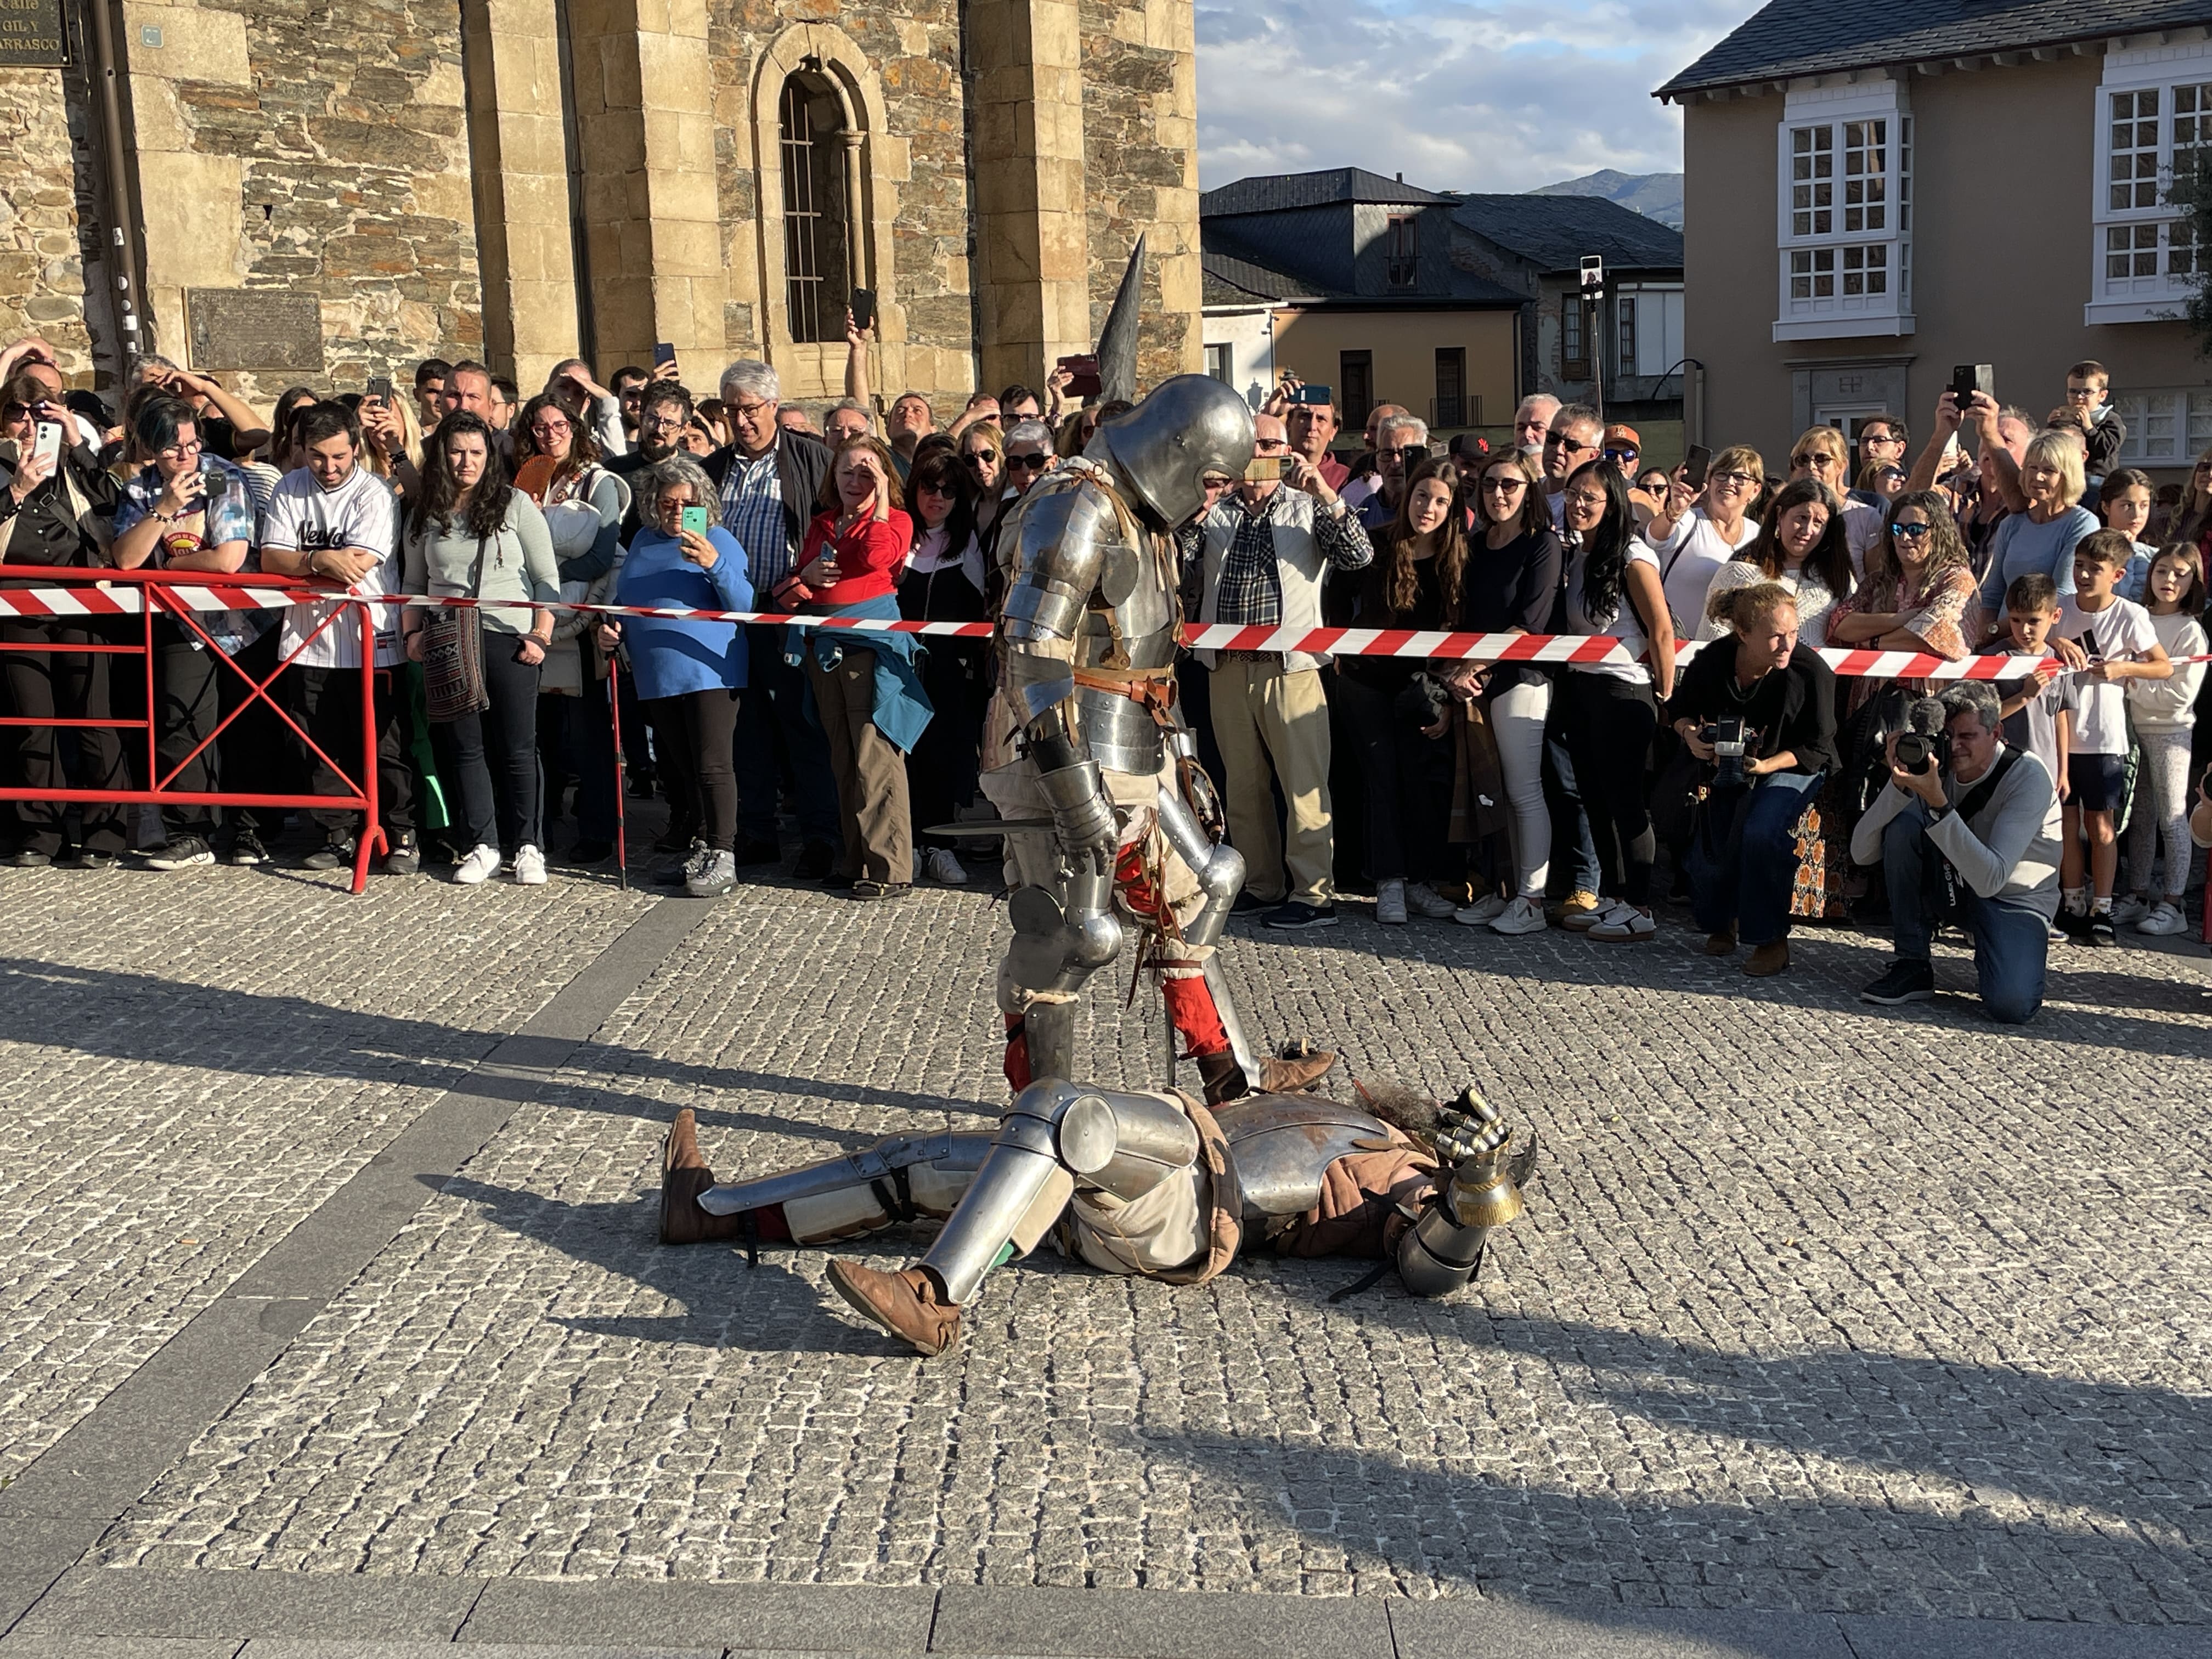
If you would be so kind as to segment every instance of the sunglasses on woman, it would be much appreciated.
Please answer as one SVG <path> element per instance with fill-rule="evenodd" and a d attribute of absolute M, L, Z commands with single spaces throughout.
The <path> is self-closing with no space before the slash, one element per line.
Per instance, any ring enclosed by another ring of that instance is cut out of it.
<path fill-rule="evenodd" d="M 1010 452 L 1006 457 L 1006 465 L 1009 467 L 1018 467 L 1030 471 L 1041 471 L 1047 465 L 1047 457 L 1042 453 L 1020 453 Z"/>
<path fill-rule="evenodd" d="M 1925 522 L 1911 523 L 1900 522 L 1892 526 L 1893 534 L 1915 540 L 1931 534 L 1935 526 Z"/>

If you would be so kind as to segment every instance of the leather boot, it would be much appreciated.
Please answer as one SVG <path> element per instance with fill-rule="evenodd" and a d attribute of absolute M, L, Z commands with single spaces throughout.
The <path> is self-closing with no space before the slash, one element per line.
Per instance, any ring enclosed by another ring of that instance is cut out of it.
<path fill-rule="evenodd" d="M 1261 1061 L 1261 1091 L 1270 1093 L 1293 1093 L 1309 1091 L 1335 1065 L 1338 1056 L 1334 1053 L 1308 1049 L 1297 1054 L 1267 1058 Z"/>
<path fill-rule="evenodd" d="M 1223 1105 L 1249 1093 L 1249 1084 L 1232 1052 L 1224 1049 L 1218 1053 L 1195 1056 L 1202 1083 L 1205 1103 L 1210 1108 Z"/>
<path fill-rule="evenodd" d="M 832 1259 L 826 1268 L 830 1283 L 855 1310 L 929 1358 L 939 1354 L 957 1340 L 959 1329 L 959 1308 L 940 1300 L 934 1282 L 927 1273 L 915 1267 L 886 1273 L 847 1259 Z"/>
<path fill-rule="evenodd" d="M 696 1200 L 716 1182 L 698 1146 L 695 1115 L 690 1108 L 678 1112 L 664 1143 L 664 1172 L 659 1225 L 661 1243 L 671 1245 L 738 1239 L 743 1234 L 743 1223 L 739 1215 L 716 1216 L 700 1208 Z"/>

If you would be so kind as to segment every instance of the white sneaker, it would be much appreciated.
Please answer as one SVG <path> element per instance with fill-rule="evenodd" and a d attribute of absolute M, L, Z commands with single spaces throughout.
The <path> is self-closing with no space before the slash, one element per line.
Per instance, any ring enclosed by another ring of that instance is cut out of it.
<path fill-rule="evenodd" d="M 1533 897 L 1516 897 L 1489 925 L 1492 930 L 1504 935 L 1518 935 L 1545 931 L 1548 925 L 1541 902 Z"/>
<path fill-rule="evenodd" d="M 1407 908 L 1413 914 L 1431 919 L 1445 919 L 1454 917 L 1458 908 L 1428 884 L 1421 883 L 1407 883 L 1405 896 Z"/>
<path fill-rule="evenodd" d="M 2176 904 L 2170 901 L 2162 901 L 2154 907 L 2136 923 L 2133 930 L 2141 934 L 2156 937 L 2175 936 L 2188 932 L 2189 923 Z"/>
<path fill-rule="evenodd" d="M 2144 897 L 2130 896 L 2115 900 L 2111 912 L 2117 926 L 2131 926 L 2149 915 L 2154 907 Z"/>
<path fill-rule="evenodd" d="M 928 878 L 945 885 L 963 885 L 969 880 L 968 874 L 950 848 L 931 848 L 927 849 L 924 858 L 924 870 Z"/>
<path fill-rule="evenodd" d="M 1635 942 L 1652 938 L 1656 933 L 1656 921 L 1650 914 L 1622 901 L 1613 901 L 1601 915 L 1598 920 L 1584 931 L 1589 938 L 1607 942 Z"/>
<path fill-rule="evenodd" d="M 1492 921 L 1507 909 L 1506 901 L 1493 892 L 1483 896 L 1467 906 L 1455 908 L 1452 914 L 1454 921 L 1462 925 L 1479 926 Z"/>
<path fill-rule="evenodd" d="M 1408 917 L 1406 882 L 1401 879 L 1387 879 L 1377 883 L 1376 919 L 1382 925 L 1401 926 L 1407 924 Z"/>
<path fill-rule="evenodd" d="M 494 846 L 480 844 L 469 853 L 456 869 L 453 880 L 459 884 L 481 884 L 498 872 L 501 861 L 499 849 Z"/>
<path fill-rule="evenodd" d="M 519 885 L 546 885 L 548 877 L 544 858 L 541 850 L 534 845 L 525 843 L 518 850 L 514 862 L 514 879 Z"/>

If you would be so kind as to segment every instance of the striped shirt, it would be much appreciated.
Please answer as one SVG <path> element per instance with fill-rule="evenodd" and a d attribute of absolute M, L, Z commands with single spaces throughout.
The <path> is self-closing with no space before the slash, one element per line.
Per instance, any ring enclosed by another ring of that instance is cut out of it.
<path fill-rule="evenodd" d="M 756 460 L 733 450 L 720 489 L 721 523 L 745 551 L 753 592 L 764 597 L 793 569 L 794 557 L 781 492 L 778 442 Z"/>

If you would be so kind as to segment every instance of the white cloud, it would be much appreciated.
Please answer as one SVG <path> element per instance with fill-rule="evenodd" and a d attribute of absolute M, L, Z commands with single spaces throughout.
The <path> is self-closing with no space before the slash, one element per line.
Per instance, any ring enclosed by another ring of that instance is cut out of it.
<path fill-rule="evenodd" d="M 1357 165 L 1433 189 L 1519 191 L 1611 167 L 1629 174 L 1680 169 L 1680 115 L 1649 95 L 1743 18 L 1741 6 L 1703 0 L 1578 0 L 1550 7 L 1447 3 L 1414 10 L 1394 0 L 1202 0 L 1196 15 L 1201 183 L 1208 189 L 1249 174 Z"/>

